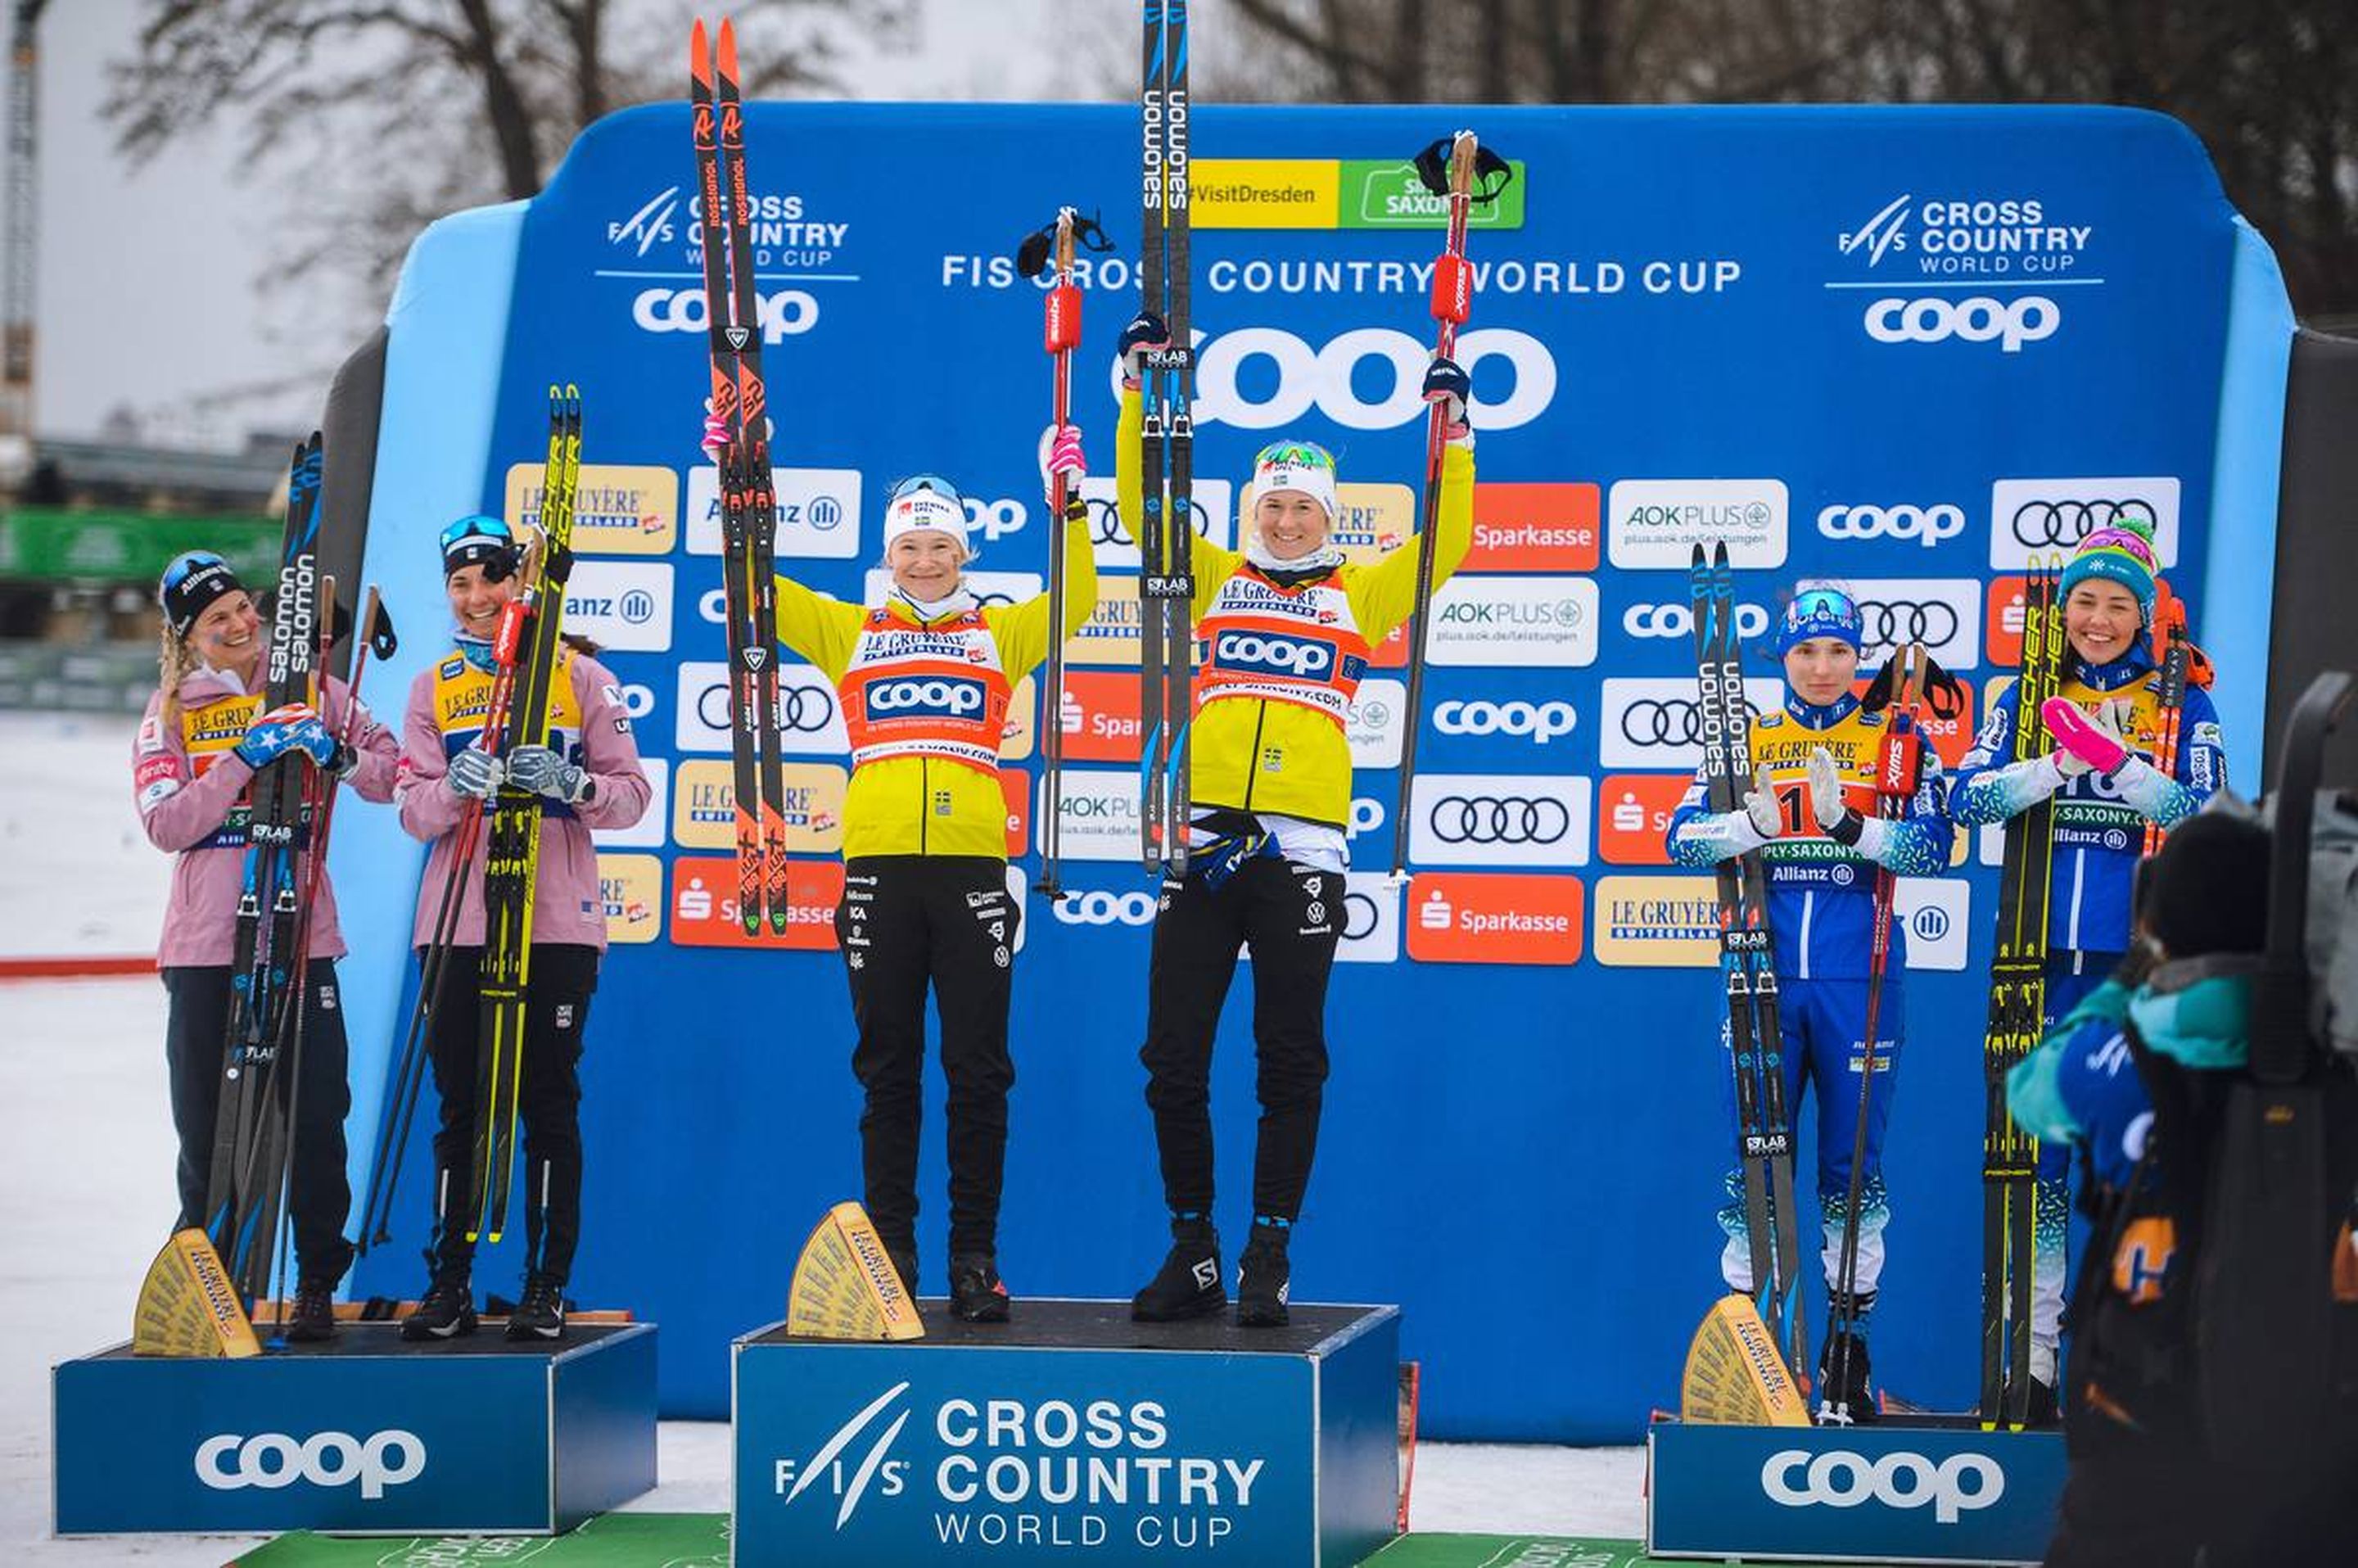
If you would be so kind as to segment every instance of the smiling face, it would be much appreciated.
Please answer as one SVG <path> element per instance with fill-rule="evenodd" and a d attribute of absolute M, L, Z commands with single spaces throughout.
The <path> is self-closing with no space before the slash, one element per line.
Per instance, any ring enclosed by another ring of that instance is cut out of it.
<path fill-rule="evenodd" d="M 2064 603 L 2065 633 L 2076 655 L 2090 665 L 2107 664 L 2125 656 L 2134 647 L 2142 626 L 2142 614 L 2136 597 L 2125 586 L 2106 579 L 2092 578 L 2075 584 Z"/>
<path fill-rule="evenodd" d="M 446 589 L 453 613 L 466 635 L 487 641 L 493 637 L 503 607 L 514 597 L 518 579 L 512 573 L 493 581 L 486 577 L 481 562 L 460 567 L 446 577 Z"/>
<path fill-rule="evenodd" d="M 1858 650 L 1838 637 L 1817 637 L 1800 642 L 1784 654 L 1784 668 L 1789 685 L 1802 701 L 1814 707 L 1830 707 L 1852 687 L 1860 659 Z"/>
<path fill-rule="evenodd" d="M 202 611 L 186 639 L 191 650 L 207 666 L 236 674 L 249 687 L 263 654 L 262 618 L 250 594 L 236 589 L 217 599 Z"/>
<path fill-rule="evenodd" d="M 1314 553 L 1325 544 L 1333 524 L 1324 507 L 1313 496 L 1300 491 L 1278 491 L 1261 494 L 1255 502 L 1253 516 L 1255 529 L 1271 554 L 1282 560 L 1292 560 Z"/>
<path fill-rule="evenodd" d="M 932 529 L 915 529 L 896 535 L 886 549 L 886 563 L 896 587 L 909 598 L 926 602 L 941 600 L 956 590 L 960 581 L 967 551 L 952 535 Z"/>

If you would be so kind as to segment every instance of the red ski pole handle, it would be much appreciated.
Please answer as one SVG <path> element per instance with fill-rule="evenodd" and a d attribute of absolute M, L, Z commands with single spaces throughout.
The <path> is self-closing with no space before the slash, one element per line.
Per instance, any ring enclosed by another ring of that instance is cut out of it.
<path fill-rule="evenodd" d="M 1904 799 L 1914 793 L 1920 771 L 1922 739 L 1921 732 L 1903 717 L 1883 736 L 1877 774 L 1877 794 L 1881 796 Z"/>
<path fill-rule="evenodd" d="M 532 607 L 525 597 L 509 600 L 502 608 L 501 616 L 493 639 L 493 658 L 499 665 L 512 667 L 516 662 Z"/>
<path fill-rule="evenodd" d="M 1068 352 L 1079 346 L 1082 333 L 1082 294 L 1077 287 L 1068 282 L 1061 282 L 1047 295 L 1045 310 L 1044 350 L 1052 356 Z"/>
<path fill-rule="evenodd" d="M 1430 309 L 1434 319 L 1454 327 L 1464 323 L 1468 318 L 1474 292 L 1474 271 L 1463 253 L 1445 252 L 1436 260 L 1432 288 Z"/>

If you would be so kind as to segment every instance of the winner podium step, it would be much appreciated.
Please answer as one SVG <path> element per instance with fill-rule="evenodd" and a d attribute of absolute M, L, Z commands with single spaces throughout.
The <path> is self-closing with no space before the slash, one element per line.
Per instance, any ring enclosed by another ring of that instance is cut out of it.
<path fill-rule="evenodd" d="M 559 1533 L 654 1487 L 656 1452 L 656 1330 L 653 1325 L 575 1325 L 555 1344 L 513 1344 L 494 1331 L 439 1344 L 406 1343 L 395 1323 L 344 1323 L 330 1340 L 243 1358 L 134 1357 L 125 1344 L 54 1368 L 55 1528 L 59 1535 L 146 1531 L 272 1531 L 307 1529 L 361 1534 Z"/>
<path fill-rule="evenodd" d="M 734 1563 L 749 1568 L 837 1562 L 892 1568 L 989 1560 L 1005 1565 L 1086 1561 L 1108 1566 L 1199 1558 L 1272 1568 L 1345 1568 L 1391 1540 L 1398 1500 L 1398 1309 L 1390 1306 L 1295 1305 L 1287 1328 L 1240 1330 L 1230 1314 L 1175 1325 L 1132 1324 L 1127 1302 L 1024 1299 L 1008 1325 L 965 1325 L 940 1300 L 922 1303 L 925 1337 L 896 1342 L 805 1338 L 773 1324 L 733 1345 Z"/>

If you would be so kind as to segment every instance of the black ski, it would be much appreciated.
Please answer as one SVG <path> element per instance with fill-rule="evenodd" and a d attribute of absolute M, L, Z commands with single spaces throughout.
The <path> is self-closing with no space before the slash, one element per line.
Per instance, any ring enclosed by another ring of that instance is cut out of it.
<path fill-rule="evenodd" d="M 1784 1091 L 1776 974 L 1767 911 L 1765 864 L 1757 851 L 1719 862 L 1716 872 L 1728 1040 L 1739 1123 L 1738 1150 L 1754 1296 L 1771 1339 L 1782 1348 L 1798 1383 L 1805 1380 L 1807 1337 L 1801 1298 L 1792 1142 Z M 1691 579 L 1707 805 L 1714 813 L 1737 812 L 1752 781 L 1748 710 L 1744 689 L 1735 589 L 1724 543 L 1706 559 L 1702 545 L 1693 547 Z"/>
<path fill-rule="evenodd" d="M 1148 352 L 1142 373 L 1141 625 L 1141 816 L 1143 861 L 1148 871 L 1184 876 L 1190 812 L 1189 735 L 1192 715 L 1193 522 L 1192 471 L 1194 366 L 1189 313 L 1188 10 L 1186 0 L 1144 0 L 1141 308 L 1164 319 L 1172 334 L 1167 348 Z"/>
<path fill-rule="evenodd" d="M 297 874 L 312 771 L 305 759 L 289 753 L 269 763 L 250 781 L 246 849 L 223 1044 L 223 1082 L 216 1110 L 214 1147 L 208 1185 L 208 1234 L 242 1293 L 257 1300 L 267 1292 L 287 1161 L 289 1130 L 284 1096 L 289 1059 L 299 1051 L 302 1010 L 295 984 L 305 881 Z M 265 709 L 317 698 L 318 554 L 322 443 L 317 431 L 294 453 L 280 568 L 272 603 L 270 642 L 265 667 Z"/>
<path fill-rule="evenodd" d="M 2035 1248 L 2035 1195 L 2038 1142 L 2014 1122 L 2006 1100 L 2006 1074 L 2037 1046 L 2042 1035 L 2051 879 L 2053 802 L 2044 800 L 2006 822 L 1997 903 L 1998 918 L 1985 1046 L 1986 1107 L 1983 1172 L 1985 1198 L 1979 1413 L 1984 1429 L 2020 1429 L 2028 1423 L 2031 1391 L 2029 1359 Z M 2025 586 L 2024 623 L 2012 762 L 2032 761 L 2054 749 L 2040 709 L 2059 686 L 2065 651 L 2055 570 L 2034 562 Z"/>

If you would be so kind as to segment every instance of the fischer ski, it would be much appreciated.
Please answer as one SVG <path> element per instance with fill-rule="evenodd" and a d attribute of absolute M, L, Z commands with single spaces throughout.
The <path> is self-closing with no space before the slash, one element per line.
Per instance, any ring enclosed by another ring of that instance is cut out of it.
<path fill-rule="evenodd" d="M 1189 743 L 1193 700 L 1193 539 L 1192 460 L 1195 365 L 1189 318 L 1190 243 L 1188 145 L 1188 0 L 1145 0 L 1142 90 L 1142 230 L 1141 308 L 1168 324 L 1170 342 L 1147 353 L 1142 369 L 1141 573 L 1141 821 L 1143 862 L 1148 873 L 1185 876 L 1190 805 Z"/>
<path fill-rule="evenodd" d="M 1791 1133 L 1785 1097 L 1778 984 L 1767 914 L 1765 865 L 1758 850 L 1719 863 L 1716 872 L 1724 979 L 1728 1008 L 1725 1027 L 1737 1108 L 1739 1166 L 1754 1298 L 1763 1323 L 1799 1383 L 1803 1386 L 1808 1340 L 1802 1308 Z M 1750 713 L 1744 692 L 1736 597 L 1725 543 L 1706 559 L 1702 545 L 1695 546 L 1691 567 L 1691 594 L 1698 674 L 1707 804 L 1714 813 L 1735 812 L 1753 779 L 1749 748 Z"/>
<path fill-rule="evenodd" d="M 2043 1032 L 2054 806 L 2043 800 L 2006 822 L 1997 902 L 1998 919 L 1984 1053 L 1986 1101 L 1983 1173 L 1985 1196 L 1979 1411 L 1982 1428 L 2020 1430 L 2028 1422 L 2031 1386 L 2029 1363 L 2035 1244 L 2036 1141 L 2014 1123 L 2006 1099 L 2006 1074 L 2037 1046 Z M 2033 561 L 2027 579 L 2012 761 L 2025 762 L 2054 749 L 2039 709 L 2060 684 L 2066 646 L 2058 594 L 2058 563 Z"/>
<path fill-rule="evenodd" d="M 536 793 L 503 781 L 493 803 L 485 849 L 483 896 L 485 925 L 481 967 L 481 1013 L 470 1241 L 502 1239 L 509 1206 L 525 1049 L 533 915 L 544 801 Z M 492 751 L 504 762 L 519 747 L 545 745 L 572 557 L 570 546 L 581 449 L 581 401 L 577 386 L 550 387 L 549 433 L 540 509 L 539 569 L 525 584 L 502 622 L 495 658 L 514 673 L 506 725 Z"/>
<path fill-rule="evenodd" d="M 759 934 L 765 915 L 772 934 L 784 935 L 788 919 L 783 746 L 779 731 L 774 569 L 775 500 L 772 470 L 748 182 L 734 25 L 723 18 L 713 47 L 699 18 L 691 39 L 691 103 L 698 179 L 703 281 L 710 331 L 711 406 L 715 423 L 727 439 L 718 457 L 730 699 L 740 922 L 748 935 Z"/>
<path fill-rule="evenodd" d="M 268 1289 L 288 1159 L 291 1106 L 286 1098 L 291 1057 L 299 1054 L 303 1007 L 297 983 L 307 878 L 297 874 L 311 814 L 314 768 L 290 754 L 267 764 L 249 782 L 246 845 L 223 1044 L 223 1066 L 207 1196 L 207 1231 L 235 1285 L 248 1300 L 259 1300 Z M 270 640 L 265 668 L 265 709 L 317 700 L 318 552 L 322 470 L 321 438 L 317 431 L 293 454 L 280 567 L 272 603 Z"/>

